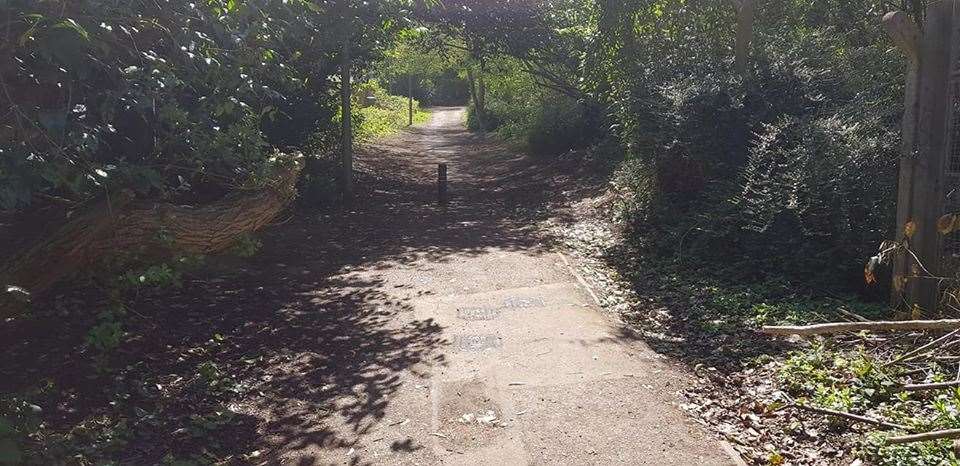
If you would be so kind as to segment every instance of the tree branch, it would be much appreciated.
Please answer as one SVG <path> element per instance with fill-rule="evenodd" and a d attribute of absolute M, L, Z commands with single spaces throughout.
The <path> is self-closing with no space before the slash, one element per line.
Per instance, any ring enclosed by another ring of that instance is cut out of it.
<path fill-rule="evenodd" d="M 880 321 L 872 322 L 849 322 L 827 323 L 802 326 L 764 326 L 759 332 L 770 335 L 797 335 L 804 336 L 833 334 L 845 332 L 870 331 L 901 331 L 924 330 L 955 330 L 960 329 L 960 319 L 944 319 L 941 320 Z"/>

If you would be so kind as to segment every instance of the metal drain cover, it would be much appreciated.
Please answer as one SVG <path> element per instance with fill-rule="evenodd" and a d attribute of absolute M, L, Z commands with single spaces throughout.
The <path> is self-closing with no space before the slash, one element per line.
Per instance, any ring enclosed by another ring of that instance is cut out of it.
<path fill-rule="evenodd" d="M 480 321 L 493 320 L 499 317 L 500 313 L 499 309 L 483 307 L 466 307 L 457 309 L 457 316 L 461 319 L 471 321 Z"/>
<path fill-rule="evenodd" d="M 462 335 L 457 338 L 456 343 L 458 349 L 462 352 L 478 352 L 490 349 L 496 349 L 501 347 L 501 340 L 499 336 L 495 335 Z"/>
<path fill-rule="evenodd" d="M 504 300 L 504 307 L 511 308 L 524 308 L 541 307 L 545 306 L 545 302 L 542 298 L 536 297 L 511 297 Z"/>

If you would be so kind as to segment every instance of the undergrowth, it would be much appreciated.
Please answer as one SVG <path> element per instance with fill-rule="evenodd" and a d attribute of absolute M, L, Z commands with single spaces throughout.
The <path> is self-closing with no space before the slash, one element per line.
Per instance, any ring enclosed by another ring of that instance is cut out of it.
<path fill-rule="evenodd" d="M 409 103 L 406 97 L 388 94 L 375 80 L 358 86 L 357 92 L 360 102 L 360 107 L 357 111 L 360 123 L 356 136 L 360 142 L 393 134 L 408 126 L 409 120 Z M 429 121 L 430 113 L 420 107 L 420 103 L 414 99 L 413 105 L 414 115 L 414 124 L 421 124 Z"/>
<path fill-rule="evenodd" d="M 243 390 L 228 371 L 213 361 L 214 354 L 229 345 L 226 336 L 214 333 L 204 345 L 189 349 L 190 362 L 180 355 L 182 373 L 144 379 L 144 365 L 156 363 L 155 359 L 143 360 L 141 353 L 145 329 L 157 327 L 150 318 L 136 311 L 143 301 L 165 290 L 182 288 L 186 276 L 207 264 L 203 256 L 181 256 L 164 262 L 140 261 L 130 258 L 109 266 L 114 278 L 106 279 L 104 270 L 89 285 L 98 289 L 100 313 L 89 313 L 70 304 L 57 303 L 49 309 L 36 309 L 27 325 L 41 325 L 49 319 L 65 319 L 73 325 L 88 327 L 76 341 L 75 354 L 70 356 L 80 375 L 69 382 L 70 387 L 62 386 L 53 378 L 43 378 L 13 391 L 5 391 L 0 398 L 0 465 L 79 464 L 124 464 L 129 443 L 174 426 L 173 434 L 184 439 L 182 449 L 165 453 L 163 464 L 199 465 L 215 463 L 221 446 L 216 438 L 236 425 L 235 415 L 222 405 L 233 395 Z M 228 257 L 245 258 L 255 255 L 263 244 L 248 234 L 240 238 L 228 252 Z M 102 396 L 95 400 L 72 400 L 68 391 L 87 384 L 96 385 Z M 194 414 L 187 419 L 181 419 L 177 404 L 186 404 Z M 65 403 L 72 407 L 67 414 L 53 407 Z"/>
<path fill-rule="evenodd" d="M 956 378 L 956 369 L 933 361 L 921 364 L 920 368 L 907 368 L 901 365 L 889 365 L 876 354 L 877 350 L 861 344 L 849 345 L 829 345 L 824 341 L 818 341 L 806 348 L 793 351 L 786 356 L 778 375 L 779 382 L 784 389 L 802 403 L 834 410 L 864 415 L 905 426 L 911 433 L 960 428 L 960 389 L 913 393 L 896 390 L 904 376 L 913 378 L 932 383 Z M 885 443 L 885 439 L 891 432 L 876 429 L 861 438 L 857 447 L 863 458 L 881 465 L 934 465 L 959 464 L 957 455 L 950 440 L 929 441 L 898 445 Z M 830 417 L 830 422 L 842 425 L 844 420 Z"/>
<path fill-rule="evenodd" d="M 744 260 L 723 262 L 710 259 L 710 255 L 683 253 L 664 247 L 661 239 L 649 237 L 654 228 L 642 234 L 627 228 L 628 236 L 601 249 L 604 261 L 630 286 L 620 309 L 626 320 L 639 331 L 655 350 L 666 353 L 696 368 L 718 368 L 727 385 L 733 380 L 752 380 L 750 374 L 765 367 L 774 369 L 773 386 L 801 404 L 867 416 L 905 426 L 903 430 L 892 431 L 869 425 L 854 427 L 847 419 L 817 414 L 831 431 L 839 433 L 855 432 L 850 449 L 869 464 L 920 466 L 958 464 L 957 452 L 949 440 L 892 445 L 885 442 L 886 436 L 960 428 L 960 389 L 907 393 L 898 389 L 905 383 L 932 383 L 957 379 L 957 362 L 936 351 L 903 363 L 891 364 L 898 356 L 934 338 L 920 334 L 857 334 L 810 341 L 778 341 L 757 332 L 764 325 L 798 325 L 859 319 L 888 320 L 891 310 L 883 303 L 873 302 L 856 293 L 842 292 L 842 287 L 822 288 L 817 280 L 793 280 L 789 274 L 778 275 L 758 272 L 758 266 Z M 775 452 L 767 458 L 773 465 L 787 458 Z M 772 401 L 769 409 L 785 409 Z M 617 299 L 606 304 L 617 308 Z"/>

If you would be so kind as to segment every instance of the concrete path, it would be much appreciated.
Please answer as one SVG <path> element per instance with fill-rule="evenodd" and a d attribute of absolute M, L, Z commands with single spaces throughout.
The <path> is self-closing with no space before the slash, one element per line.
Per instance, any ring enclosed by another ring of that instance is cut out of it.
<path fill-rule="evenodd" d="M 499 464 L 636 464 L 667 465 L 734 464 L 718 442 L 678 410 L 676 393 L 686 382 L 677 369 L 639 342 L 624 340 L 618 323 L 601 312 L 560 253 L 543 245 L 528 214 L 551 187 L 538 182 L 543 166 L 490 140 L 481 140 L 462 129 L 463 109 L 437 109 L 430 123 L 366 149 L 360 163 L 408 180 L 407 186 L 387 187 L 375 194 L 380 211 L 356 214 L 376 217 L 352 229 L 385 230 L 386 234 L 367 238 L 351 265 L 340 268 L 326 282 L 338 284 L 333 290 L 316 291 L 315 302 L 327 307 L 352 300 L 364 315 L 384 315 L 367 323 L 387 329 L 384 335 L 430 334 L 429 344 L 413 337 L 389 350 L 368 348 L 366 340 L 337 346 L 338 354 L 297 353 L 271 377 L 296 382 L 300 390 L 270 394 L 271 401 L 249 401 L 243 409 L 262 419 L 266 462 L 289 464 Z M 438 162 L 449 164 L 452 198 L 446 210 L 433 205 L 435 170 Z M 351 386 L 311 376 L 312 367 L 319 366 L 336 374 L 339 366 L 366 373 Z M 335 392 L 321 410 L 304 393 Z M 424 350 L 406 364 L 399 364 L 398 352 L 408 352 Z M 350 242 L 349 238 L 329 238 L 329 242 Z"/>

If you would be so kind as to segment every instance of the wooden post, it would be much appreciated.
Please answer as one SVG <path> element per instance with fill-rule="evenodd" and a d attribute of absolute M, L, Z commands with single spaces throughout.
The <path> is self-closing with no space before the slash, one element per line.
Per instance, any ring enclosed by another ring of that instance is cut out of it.
<path fill-rule="evenodd" d="M 936 311 L 939 294 L 939 282 L 933 278 L 940 274 L 941 238 L 935 224 L 944 211 L 944 185 L 948 145 L 949 108 L 948 103 L 952 44 L 954 28 L 954 10 L 957 0 L 942 0 L 928 3 L 922 37 L 917 34 L 904 17 L 895 13 L 886 15 L 884 24 L 896 43 L 909 57 L 915 55 L 918 62 L 912 84 L 908 75 L 907 107 L 904 118 L 904 154 L 901 160 L 901 170 L 898 200 L 898 239 L 905 239 L 916 256 L 908 255 L 895 268 L 894 289 L 904 285 L 901 277 L 907 277 L 902 296 L 896 296 L 898 305 L 903 302 L 929 312 Z M 916 46 L 912 46 L 912 37 L 919 37 Z"/>
<path fill-rule="evenodd" d="M 446 205 L 447 201 L 448 188 L 447 171 L 447 164 L 438 164 L 438 202 L 442 205 Z"/>

